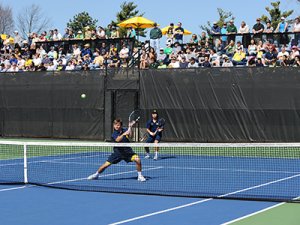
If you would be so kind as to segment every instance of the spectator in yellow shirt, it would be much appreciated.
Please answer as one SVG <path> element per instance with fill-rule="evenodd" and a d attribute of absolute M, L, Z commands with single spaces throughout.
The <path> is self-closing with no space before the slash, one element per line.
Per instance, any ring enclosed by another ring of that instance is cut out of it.
<path fill-rule="evenodd" d="M 237 50 L 234 55 L 232 59 L 232 61 L 234 65 L 245 65 L 246 63 L 246 55 L 244 51 L 243 51 L 241 47 L 238 47 Z"/>

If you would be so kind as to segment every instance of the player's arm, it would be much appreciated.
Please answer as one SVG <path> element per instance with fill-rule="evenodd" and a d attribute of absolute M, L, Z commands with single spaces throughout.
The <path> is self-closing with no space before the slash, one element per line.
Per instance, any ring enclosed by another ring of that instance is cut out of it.
<path fill-rule="evenodd" d="M 130 130 L 131 129 L 127 130 L 123 133 L 116 137 L 115 140 L 117 142 L 121 142 L 124 136 L 127 137 L 125 136 L 130 136 L 131 132 Z"/>
<path fill-rule="evenodd" d="M 151 131 L 148 127 L 147 129 L 147 132 L 152 136 L 154 136 L 154 133 L 152 132 Z"/>

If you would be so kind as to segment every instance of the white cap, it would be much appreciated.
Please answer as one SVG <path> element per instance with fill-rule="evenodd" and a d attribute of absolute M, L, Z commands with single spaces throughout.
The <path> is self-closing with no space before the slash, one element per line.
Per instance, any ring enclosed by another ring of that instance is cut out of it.
<path fill-rule="evenodd" d="M 15 29 L 14 33 L 18 33 L 17 29 L 16 31 Z"/>
<path fill-rule="evenodd" d="M 284 20 L 285 18 L 286 17 L 282 17 L 280 18 Z"/>

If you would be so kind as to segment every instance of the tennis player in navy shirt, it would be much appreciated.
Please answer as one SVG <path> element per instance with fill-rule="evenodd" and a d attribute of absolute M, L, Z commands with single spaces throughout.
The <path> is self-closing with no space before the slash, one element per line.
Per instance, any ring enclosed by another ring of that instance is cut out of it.
<path fill-rule="evenodd" d="M 152 116 L 152 118 L 148 121 L 147 122 L 146 126 L 148 134 L 148 139 L 147 137 L 146 143 L 158 143 L 161 141 L 163 128 L 159 128 L 159 124 L 158 119 L 159 119 L 157 110 L 153 110 L 151 114 Z M 158 158 L 158 154 L 159 148 L 155 146 L 154 151 L 155 151 L 154 158 L 152 159 L 157 160 Z M 150 151 L 149 147 L 145 147 L 146 154 L 145 158 L 150 158 Z"/>
<path fill-rule="evenodd" d="M 123 160 L 127 162 L 127 163 L 131 162 L 135 162 L 136 164 L 137 171 L 138 175 L 138 181 L 142 181 L 140 182 L 146 181 L 142 174 L 142 168 L 141 161 L 138 155 L 133 151 L 131 147 L 117 147 L 117 146 L 113 148 L 113 153 L 109 156 L 107 160 L 104 164 L 100 166 L 96 173 L 93 174 L 88 177 L 89 180 L 93 180 L 98 179 L 100 174 L 107 168 L 112 164 L 116 164 Z M 114 131 L 112 135 L 112 140 L 117 143 L 130 143 L 129 138 L 132 134 L 131 129 L 127 129 L 122 127 L 122 120 L 120 119 L 116 119 L 113 123 Z"/>

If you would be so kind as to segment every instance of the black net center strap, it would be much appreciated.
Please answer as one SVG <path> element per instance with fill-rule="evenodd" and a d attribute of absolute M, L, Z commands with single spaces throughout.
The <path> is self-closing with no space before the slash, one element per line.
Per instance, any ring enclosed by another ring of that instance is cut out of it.
<path fill-rule="evenodd" d="M 297 202 L 300 195 L 300 143 L 272 144 L 204 144 L 200 143 L 190 144 L 174 143 L 154 145 L 155 144 L 135 143 L 124 144 L 83 142 L 16 142 L 0 141 L 0 184 L 16 184 L 25 183 L 76 190 L 159 195 L 174 196 L 246 199 L 276 201 L 288 201 Z M 99 175 L 98 180 L 87 180 L 88 176 L 95 173 L 101 164 L 112 159 L 114 163 L 109 168 Z M 140 157 L 142 164 L 142 174 L 146 178 L 145 182 L 139 182 L 135 163 L 131 161 L 133 152 Z M 145 159 L 145 147 L 150 147 L 151 158 Z M 159 146 L 158 160 L 153 160 L 154 150 Z M 132 152 L 127 150 L 130 145 Z"/>

